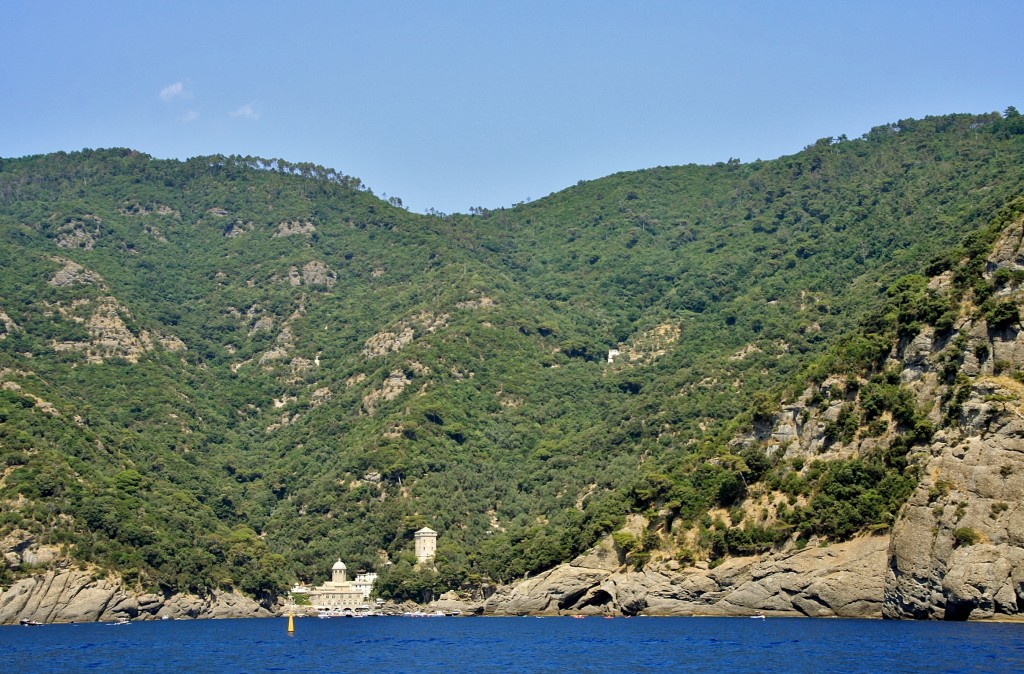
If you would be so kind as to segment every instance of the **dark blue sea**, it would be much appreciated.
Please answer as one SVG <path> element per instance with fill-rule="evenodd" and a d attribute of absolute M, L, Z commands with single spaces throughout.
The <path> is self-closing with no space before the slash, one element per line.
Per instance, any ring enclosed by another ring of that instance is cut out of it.
<path fill-rule="evenodd" d="M 817 619 L 683 618 L 398 618 L 325 619 L 296 618 L 294 635 L 287 634 L 287 619 L 217 620 L 142 622 L 125 625 L 90 624 L 0 627 L 0 672 L 22 672 L 304 672 L 659 672 L 796 672 L 849 674 L 859 672 L 1024 672 L 1024 624 L 994 624 Z"/>

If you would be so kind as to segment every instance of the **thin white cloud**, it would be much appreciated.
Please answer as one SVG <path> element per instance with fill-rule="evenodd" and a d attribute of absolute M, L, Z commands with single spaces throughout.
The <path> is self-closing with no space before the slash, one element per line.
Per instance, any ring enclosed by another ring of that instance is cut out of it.
<path fill-rule="evenodd" d="M 184 83 L 180 81 L 165 86 L 160 92 L 159 96 L 163 101 L 168 102 L 178 98 L 191 98 L 191 93 L 185 87 Z"/>
<path fill-rule="evenodd" d="M 185 123 L 191 123 L 199 118 L 199 112 L 196 110 L 188 110 L 184 116 L 183 116 L 181 121 Z"/>
<path fill-rule="evenodd" d="M 259 113 L 254 108 L 253 103 L 248 103 L 229 113 L 231 117 L 251 119 L 259 119 Z"/>

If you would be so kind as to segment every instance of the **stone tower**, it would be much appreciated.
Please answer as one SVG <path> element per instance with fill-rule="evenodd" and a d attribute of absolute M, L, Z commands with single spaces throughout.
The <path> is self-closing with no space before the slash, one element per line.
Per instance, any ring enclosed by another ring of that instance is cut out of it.
<path fill-rule="evenodd" d="M 415 548 L 417 563 L 423 563 L 435 557 L 437 532 L 427 527 L 414 532 Z"/>

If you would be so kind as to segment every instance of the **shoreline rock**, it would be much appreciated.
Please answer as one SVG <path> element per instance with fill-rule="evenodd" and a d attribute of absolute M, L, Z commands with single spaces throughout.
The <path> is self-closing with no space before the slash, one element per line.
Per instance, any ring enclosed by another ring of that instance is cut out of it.
<path fill-rule="evenodd" d="M 867 536 L 825 547 L 809 546 L 800 551 L 792 549 L 756 557 L 732 557 L 713 569 L 674 570 L 655 566 L 639 571 L 624 567 L 610 539 L 606 539 L 591 551 L 570 562 L 509 587 L 502 588 L 484 603 L 484 615 L 565 615 L 738 616 L 754 614 L 823 617 L 881 617 L 889 536 Z"/>
<path fill-rule="evenodd" d="M 122 586 L 112 579 L 95 577 L 91 572 L 72 569 L 57 569 L 18 580 L 0 594 L 0 624 L 16 624 L 23 619 L 45 623 L 96 622 L 115 622 L 122 619 L 133 620 L 155 620 L 159 619 L 272 617 L 274 614 L 250 598 L 232 592 L 212 592 L 206 597 L 191 595 L 173 595 L 168 597 L 152 594 L 135 594 L 126 592 Z"/>

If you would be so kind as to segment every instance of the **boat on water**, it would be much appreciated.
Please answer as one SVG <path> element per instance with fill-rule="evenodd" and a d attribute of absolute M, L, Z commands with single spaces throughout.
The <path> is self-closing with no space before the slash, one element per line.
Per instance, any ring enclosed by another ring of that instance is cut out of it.
<path fill-rule="evenodd" d="M 346 614 L 342 610 L 338 609 L 326 609 L 318 612 L 317 616 L 321 619 L 328 619 L 342 617 L 346 617 Z"/>
<path fill-rule="evenodd" d="M 422 618 L 425 617 L 447 617 L 446 613 L 440 610 L 432 612 L 416 611 L 402 613 L 404 617 Z"/>
<path fill-rule="evenodd" d="M 342 609 L 336 608 L 322 609 L 318 611 L 318 617 L 324 619 L 341 617 L 348 618 L 357 618 L 373 616 L 378 614 L 371 610 L 369 606 L 363 605 L 354 608 L 348 607 Z"/>
<path fill-rule="evenodd" d="M 43 623 L 33 620 L 24 618 L 20 620 L 20 625 L 25 626 L 42 626 Z"/>

